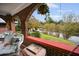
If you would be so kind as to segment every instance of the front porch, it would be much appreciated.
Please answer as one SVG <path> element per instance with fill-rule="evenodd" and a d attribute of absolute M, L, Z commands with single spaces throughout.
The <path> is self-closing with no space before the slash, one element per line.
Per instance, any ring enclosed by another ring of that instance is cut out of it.
<path fill-rule="evenodd" d="M 9 8 L 13 8 L 14 10 L 15 11 L 11 11 L 10 14 L 8 11 L 10 11 L 10 9 L 7 11 L 5 8 L 6 6 L 6 4 L 2 4 L 3 10 L 4 10 L 7 12 L 2 11 L 0 11 L 0 13 L 2 14 L 0 14 L 0 18 L 4 19 L 6 21 L 8 30 L 10 30 L 16 33 L 14 22 L 15 19 L 18 15 L 20 22 L 21 20 L 21 29 L 23 35 L 24 33 L 24 41 L 22 45 L 21 46 L 22 49 L 26 47 L 27 46 L 32 43 L 36 43 L 46 48 L 46 55 L 49 56 L 70 56 L 68 55 L 74 56 L 78 56 L 79 54 L 79 50 L 78 52 L 79 48 L 77 48 L 74 52 L 73 49 L 77 46 L 72 47 L 74 46 L 70 46 L 59 42 L 50 41 L 39 38 L 31 37 L 33 36 L 28 36 L 27 31 L 28 33 L 27 27 L 25 22 L 27 22 L 34 10 L 40 6 L 42 4 L 38 3 L 34 3 L 32 4 L 27 4 L 21 5 L 17 8 L 16 6 L 16 9 L 15 9 L 11 6 L 6 8 Z M 1 12 L 5 12 L 3 13 L 1 13 Z M 17 6 L 17 4 L 15 5 Z"/>

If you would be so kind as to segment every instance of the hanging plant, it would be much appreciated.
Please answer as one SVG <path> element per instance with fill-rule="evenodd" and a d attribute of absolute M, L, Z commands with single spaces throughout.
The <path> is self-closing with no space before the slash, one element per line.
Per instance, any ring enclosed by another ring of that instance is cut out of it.
<path fill-rule="evenodd" d="M 47 4 L 43 3 L 38 9 L 38 14 L 40 14 L 44 15 L 48 13 L 49 13 L 49 6 L 48 8 Z"/>

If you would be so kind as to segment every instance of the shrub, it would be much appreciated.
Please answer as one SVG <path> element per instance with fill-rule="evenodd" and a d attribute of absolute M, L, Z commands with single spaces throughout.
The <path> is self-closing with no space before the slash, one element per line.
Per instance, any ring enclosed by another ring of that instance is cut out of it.
<path fill-rule="evenodd" d="M 37 31 L 30 33 L 30 35 L 36 37 L 40 37 L 40 33 Z"/>

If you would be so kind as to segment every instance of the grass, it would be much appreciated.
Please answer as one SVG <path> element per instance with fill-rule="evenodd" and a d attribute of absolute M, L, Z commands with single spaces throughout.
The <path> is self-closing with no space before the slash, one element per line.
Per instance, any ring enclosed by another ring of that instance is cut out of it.
<path fill-rule="evenodd" d="M 61 42 L 68 45 L 72 46 L 76 46 L 74 45 L 76 44 L 66 39 L 61 38 L 57 38 L 57 37 L 45 34 L 41 33 L 40 34 L 40 38 L 42 38 L 48 40 L 59 42 Z M 34 34 L 32 33 L 31 33 L 32 35 Z"/>
<path fill-rule="evenodd" d="M 42 38 L 48 40 L 59 42 L 60 42 L 70 45 L 75 46 L 75 43 L 72 42 L 66 39 L 54 37 L 54 36 L 49 35 L 41 33 L 40 34 L 40 38 Z"/>

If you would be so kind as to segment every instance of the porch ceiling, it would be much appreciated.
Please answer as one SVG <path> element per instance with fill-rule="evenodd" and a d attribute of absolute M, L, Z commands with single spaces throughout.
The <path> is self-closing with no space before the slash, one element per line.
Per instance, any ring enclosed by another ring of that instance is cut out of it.
<path fill-rule="evenodd" d="M 9 14 L 13 15 L 19 12 L 23 9 L 29 6 L 31 3 L 0 3 L 0 15 L 4 15 Z"/>

